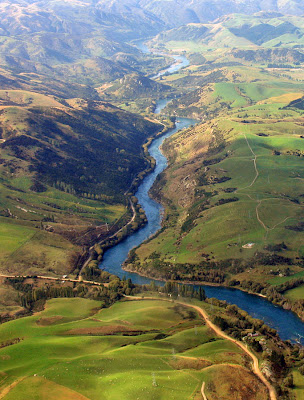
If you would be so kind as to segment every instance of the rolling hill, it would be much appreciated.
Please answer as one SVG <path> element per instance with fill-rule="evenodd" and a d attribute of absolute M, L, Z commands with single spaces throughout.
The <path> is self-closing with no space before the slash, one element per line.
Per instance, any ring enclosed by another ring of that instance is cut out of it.
<path fill-rule="evenodd" d="M 277 48 L 284 47 L 301 49 L 304 44 L 303 40 L 304 26 L 304 21 L 303 17 L 276 15 L 265 13 L 260 13 L 248 16 L 243 14 L 234 14 L 222 17 L 211 23 L 193 23 L 160 33 L 154 40 L 154 42 L 164 43 L 169 48 L 173 46 L 183 48 L 183 46 L 187 47 L 187 42 L 193 43 L 193 47 L 197 46 L 199 50 L 210 48 L 238 48 L 250 47 L 254 49 L 259 47 L 272 48 Z"/>
<path fill-rule="evenodd" d="M 96 85 L 122 77 L 126 74 L 136 71 L 141 73 L 163 67 L 163 58 L 151 56 L 143 58 L 141 53 L 136 47 L 126 43 L 131 40 L 154 35 L 162 29 L 163 23 L 146 11 L 139 11 L 139 16 L 134 10 L 124 13 L 118 11 L 111 13 L 105 11 L 98 3 L 49 1 L 29 2 L 25 1 L 17 2 L 8 2 L 0 4 L 0 65 L 19 71 L 34 73 L 45 74 L 60 81 L 62 77 L 73 82 L 85 84 Z M 137 23 L 139 17 L 142 24 Z"/>
<path fill-rule="evenodd" d="M 260 0 L 232 0 L 228 1 L 224 0 L 162 0 L 152 2 L 148 0 L 115 0 L 110 2 L 103 0 L 97 3 L 108 11 L 119 10 L 132 10 L 137 9 L 148 11 L 159 18 L 167 27 L 174 27 L 184 25 L 190 23 L 196 23 L 212 21 L 222 16 L 233 13 L 239 13 L 251 15 L 260 12 L 265 12 L 276 15 L 279 13 L 295 15 L 299 16 L 303 14 L 304 10 L 304 6 L 302 0 L 285 0 L 287 1 L 273 0 L 266 1 Z"/>
<path fill-rule="evenodd" d="M 140 98 L 150 98 L 156 99 L 160 97 L 164 97 L 169 95 L 173 91 L 171 87 L 167 85 L 160 83 L 141 75 L 135 73 L 133 74 L 126 75 L 121 79 L 113 82 L 112 86 L 107 87 L 106 91 L 102 93 L 107 96 L 113 100 L 117 99 L 122 100 L 134 100 Z"/>

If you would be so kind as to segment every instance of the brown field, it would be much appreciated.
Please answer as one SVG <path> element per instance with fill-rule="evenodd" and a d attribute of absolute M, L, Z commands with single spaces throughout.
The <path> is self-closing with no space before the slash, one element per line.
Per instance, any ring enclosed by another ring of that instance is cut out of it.
<path fill-rule="evenodd" d="M 215 365 L 206 369 L 207 375 L 210 373 L 212 377 L 212 381 L 206 383 L 205 391 L 207 398 L 211 400 L 251 400 L 268 400 L 268 392 L 265 387 L 262 386 L 259 381 L 252 373 L 240 366 Z"/>

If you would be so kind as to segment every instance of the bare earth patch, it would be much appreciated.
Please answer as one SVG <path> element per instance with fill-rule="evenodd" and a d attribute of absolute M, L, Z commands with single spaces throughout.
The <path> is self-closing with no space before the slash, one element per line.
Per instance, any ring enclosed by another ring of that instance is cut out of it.
<path fill-rule="evenodd" d="M 213 364 L 209 361 L 204 359 L 200 359 L 184 357 L 178 357 L 178 358 L 170 360 L 169 365 L 173 368 L 177 370 L 188 369 L 200 370 L 212 365 Z"/>
<path fill-rule="evenodd" d="M 42 326 L 47 326 L 58 323 L 64 317 L 60 316 L 53 316 L 51 317 L 42 317 L 36 321 L 36 324 Z"/>

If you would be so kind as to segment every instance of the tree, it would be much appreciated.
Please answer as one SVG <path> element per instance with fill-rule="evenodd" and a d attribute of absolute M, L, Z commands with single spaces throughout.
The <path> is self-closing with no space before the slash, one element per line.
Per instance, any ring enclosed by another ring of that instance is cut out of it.
<path fill-rule="evenodd" d="M 200 286 L 199 289 L 199 299 L 200 301 L 204 301 L 206 298 L 205 292 L 203 288 Z"/>
<path fill-rule="evenodd" d="M 294 384 L 293 375 L 288 375 L 284 380 L 283 382 L 285 386 L 289 388 L 293 388 L 294 386 Z"/>

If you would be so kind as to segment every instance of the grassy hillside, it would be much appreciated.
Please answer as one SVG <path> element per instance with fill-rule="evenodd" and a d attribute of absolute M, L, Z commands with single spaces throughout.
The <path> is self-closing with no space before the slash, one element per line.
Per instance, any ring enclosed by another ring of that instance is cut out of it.
<path fill-rule="evenodd" d="M 102 0 L 98 3 L 108 11 L 118 10 L 128 12 L 131 10 L 143 10 L 151 12 L 164 22 L 167 26 L 172 27 L 180 26 L 190 23 L 207 22 L 232 13 L 241 13 L 250 15 L 256 13 L 260 14 L 264 13 L 269 16 L 280 16 L 280 13 L 291 15 L 302 15 L 304 10 L 303 5 L 299 0 L 286 0 L 284 1 L 274 0 L 266 2 L 261 0 L 192 0 L 160 0 L 156 2 L 152 2 L 147 0 L 127 0 L 115 0 L 109 3 L 105 0 Z"/>
<path fill-rule="evenodd" d="M 92 300 L 74 298 L 48 300 L 45 310 L 28 317 L 3 324 L 0 328 L 1 355 L 1 393 L 3 400 L 23 399 L 25 395 L 34 399 L 58 397 L 64 399 L 116 399 L 122 396 L 126 399 L 141 398 L 143 391 L 147 399 L 200 399 L 201 384 L 206 381 L 205 392 L 208 398 L 223 398 L 233 390 L 233 398 L 240 396 L 250 399 L 267 399 L 265 389 L 248 368 L 248 360 L 240 348 L 228 341 L 217 337 L 203 322 L 196 312 L 184 306 L 157 300 L 117 303 L 108 309 L 100 309 L 100 303 Z"/>
<path fill-rule="evenodd" d="M 169 159 L 169 167 L 156 184 L 152 194 L 167 206 L 163 230 L 153 238 L 142 245 L 131 254 L 127 268 L 145 274 L 173 279 L 198 280 L 228 284 L 231 279 L 243 281 L 248 279 L 265 283 L 275 276 L 291 276 L 302 270 L 304 253 L 303 224 L 303 191 L 300 183 L 303 176 L 302 158 L 304 154 L 302 100 L 304 87 L 302 81 L 296 82 L 293 70 L 289 69 L 279 73 L 274 69 L 238 65 L 234 66 L 217 67 L 214 71 L 206 72 L 198 67 L 188 74 L 178 74 L 172 84 L 177 87 L 179 81 L 188 83 L 188 93 L 173 102 L 167 107 L 167 111 L 175 115 L 193 116 L 202 119 L 196 127 L 176 134 L 166 142 L 163 148 Z M 194 90 L 195 79 L 205 79 L 205 84 Z"/>
<path fill-rule="evenodd" d="M 219 48 L 232 48 L 236 49 L 247 48 L 255 49 L 259 47 L 272 48 L 277 48 L 286 47 L 290 49 L 297 49 L 301 50 L 303 43 L 303 29 L 304 25 L 302 16 L 297 17 L 262 13 L 248 16 L 242 14 L 238 14 L 226 16 L 212 23 L 194 23 L 182 26 L 159 34 L 152 42 L 158 46 L 163 45 L 170 49 L 179 50 L 197 51 L 211 49 L 215 51 Z"/>
<path fill-rule="evenodd" d="M 77 98 L 63 100 L 57 97 L 21 90 L 0 90 L 1 124 L 0 208 L 1 228 L 1 246 L 6 249 L 1 254 L 1 271 L 38 273 L 41 269 L 53 273 L 62 273 L 75 265 L 78 257 L 82 251 L 80 246 L 90 243 L 92 238 L 105 233 L 108 228 L 106 224 L 114 225 L 126 212 L 125 193 L 138 173 L 146 168 L 147 164 L 141 146 L 149 136 L 160 130 L 163 126 L 151 122 L 102 102 Z"/>
<path fill-rule="evenodd" d="M 104 90 L 100 89 L 100 95 L 111 100 L 118 101 L 126 100 L 127 102 L 145 98 L 151 101 L 151 99 L 157 99 L 157 98 L 170 96 L 171 92 L 173 91 L 171 87 L 158 82 L 156 82 L 142 75 L 136 74 L 130 74 L 119 80 L 114 81 L 112 85 L 106 85 Z"/>

